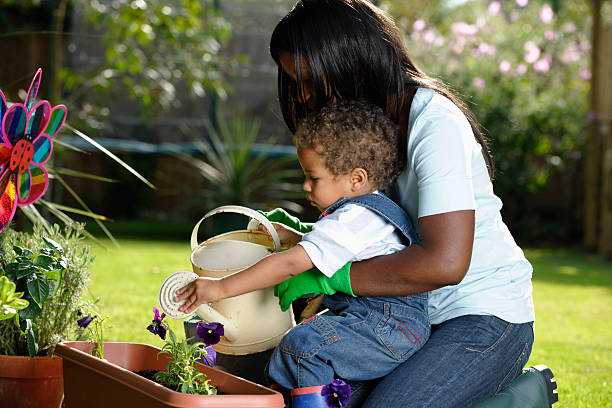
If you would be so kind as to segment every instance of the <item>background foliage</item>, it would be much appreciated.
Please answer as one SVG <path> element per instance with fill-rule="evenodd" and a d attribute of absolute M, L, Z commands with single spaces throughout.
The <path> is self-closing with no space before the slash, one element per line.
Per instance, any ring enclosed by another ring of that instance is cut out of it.
<path fill-rule="evenodd" d="M 232 75 L 239 66 L 240 58 L 227 56 L 220 51 L 230 38 L 231 28 L 212 0 L 174 0 L 170 1 L 152 0 L 119 0 L 115 1 L 93 0 L 71 0 L 84 7 L 86 20 L 96 28 L 101 36 L 104 47 L 104 58 L 90 58 L 85 71 L 73 69 L 64 69 L 62 76 L 71 106 L 79 112 L 79 117 L 89 128 L 100 129 L 111 112 L 108 102 L 118 97 L 127 96 L 139 104 L 143 116 L 151 117 L 163 110 L 178 108 L 180 104 L 178 93 L 184 92 L 200 99 L 210 92 L 224 99 L 228 90 L 227 77 Z M 72 53 L 83 52 L 73 48 Z M 98 63 L 92 64 L 92 59 Z"/>
<path fill-rule="evenodd" d="M 393 2 L 386 5 L 396 15 L 405 35 L 405 40 L 414 62 L 427 72 L 444 80 L 457 90 L 471 106 L 489 138 L 497 170 L 494 188 L 504 201 L 504 215 L 507 220 L 520 219 L 526 212 L 525 203 L 529 194 L 542 189 L 554 174 L 560 171 L 570 173 L 579 165 L 586 136 L 590 71 L 590 3 L 586 1 L 511 0 L 505 1 L 472 0 L 461 2 L 447 2 L 439 7 L 422 8 L 418 14 L 409 14 Z"/>
<path fill-rule="evenodd" d="M 402 30 L 411 56 L 425 71 L 450 83 L 468 102 L 491 140 L 490 144 L 497 166 L 495 190 L 504 202 L 503 217 L 521 241 L 547 238 L 578 238 L 581 233 L 581 172 L 588 116 L 591 4 L 586 0 L 410 0 L 381 0 L 377 3 L 393 16 Z M 226 49 L 232 27 L 223 15 L 222 0 L 174 0 L 163 2 L 159 0 L 0 0 L 4 10 L 13 9 L 11 22 L 26 21 L 13 16 L 38 10 L 51 15 L 54 5 L 68 3 L 65 26 L 83 12 L 94 31 L 82 34 L 87 40 L 104 44 L 98 55 L 79 41 L 66 42 L 67 51 L 77 66 L 61 71 L 62 101 L 69 106 L 70 122 L 78 128 L 106 137 L 132 132 L 157 143 L 156 136 L 149 136 L 153 123 L 129 127 L 115 119 L 122 115 L 157 117 L 182 117 L 207 115 L 204 105 L 231 92 L 227 82 L 246 59 L 227 56 Z M 550 185 L 552 181 L 567 191 L 555 190 L 556 212 L 550 225 L 542 218 L 544 211 L 533 206 L 534 194 Z M 151 170 L 150 157 L 140 156 L 132 162 L 137 169 Z M 208 136 L 209 132 L 200 127 L 188 130 Z M 196 98 L 188 102 L 182 97 L 188 94 Z M 187 139 L 178 127 L 175 133 Z M 270 0 L 270 5 L 278 5 L 280 1 Z M 125 213 L 124 217 L 132 216 L 134 210 Z M 216 131 L 220 129 L 211 115 Z M 270 136 L 262 133 L 262 141 Z"/>

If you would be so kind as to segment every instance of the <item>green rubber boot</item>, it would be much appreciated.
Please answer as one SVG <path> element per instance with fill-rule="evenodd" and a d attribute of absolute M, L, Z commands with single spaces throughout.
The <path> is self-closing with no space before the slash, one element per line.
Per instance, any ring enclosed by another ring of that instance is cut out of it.
<path fill-rule="evenodd" d="M 473 408 L 513 408 L 517 407 L 528 408 L 549 408 L 558 401 L 558 394 L 556 390 L 557 386 L 552 371 L 545 365 L 537 365 L 523 370 L 523 373 L 516 378 L 504 389 L 492 397 L 473 406 Z"/>

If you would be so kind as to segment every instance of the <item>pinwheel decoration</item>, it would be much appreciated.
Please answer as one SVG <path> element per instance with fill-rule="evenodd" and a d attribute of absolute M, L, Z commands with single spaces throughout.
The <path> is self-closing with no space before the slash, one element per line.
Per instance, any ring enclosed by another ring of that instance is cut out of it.
<path fill-rule="evenodd" d="M 49 160 L 53 149 L 52 140 L 66 120 L 67 109 L 63 104 L 52 107 L 48 101 L 44 100 L 34 104 L 39 87 L 42 72 L 39 68 L 30 85 L 24 104 L 16 103 L 8 107 L 4 94 L 0 91 L 0 233 L 4 230 L 13 218 L 17 207 L 31 204 L 38 200 L 46 191 L 49 181 L 48 173 L 43 165 Z"/>

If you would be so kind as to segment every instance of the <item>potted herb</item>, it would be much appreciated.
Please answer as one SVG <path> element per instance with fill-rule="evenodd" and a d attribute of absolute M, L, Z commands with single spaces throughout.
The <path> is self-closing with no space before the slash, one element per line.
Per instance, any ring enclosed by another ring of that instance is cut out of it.
<path fill-rule="evenodd" d="M 83 243 L 82 225 L 72 224 L 62 230 L 57 225 L 46 227 L 39 223 L 35 225 L 32 233 L 18 232 L 8 229 L 2 233 L 0 247 L 0 276 L 7 292 L 2 295 L 2 309 L 3 317 L 0 321 L 0 399 L 9 406 L 60 407 L 63 391 L 62 360 L 53 354 L 56 344 L 74 335 L 77 326 L 76 317 L 81 305 L 81 296 L 90 276 L 89 268 L 93 260 L 88 246 Z"/>
<path fill-rule="evenodd" d="M 211 345 L 218 342 L 223 333 L 222 326 L 216 323 L 202 324 L 198 330 L 199 341 L 189 344 L 194 339 L 178 339 L 163 321 L 165 316 L 155 309 L 155 316 L 147 329 L 166 341 L 162 349 L 146 344 L 119 342 L 104 342 L 104 360 L 90 354 L 96 343 L 79 341 L 59 343 L 55 352 L 64 359 L 64 376 L 65 404 L 67 408 L 84 406 L 91 407 L 126 406 L 147 407 L 285 407 L 282 395 L 270 389 L 214 368 L 215 353 Z M 92 398 L 92 395 L 103 395 L 103 398 Z"/>

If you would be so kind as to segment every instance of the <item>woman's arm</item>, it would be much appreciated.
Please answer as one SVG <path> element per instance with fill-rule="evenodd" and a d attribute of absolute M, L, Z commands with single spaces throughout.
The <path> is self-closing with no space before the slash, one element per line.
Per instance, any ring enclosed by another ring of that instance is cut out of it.
<path fill-rule="evenodd" d="M 176 302 L 185 301 L 179 310 L 189 313 L 203 303 L 212 302 L 273 286 L 307 270 L 314 266 L 312 262 L 304 249 L 298 245 L 286 251 L 272 254 L 262 259 L 250 267 L 220 279 L 201 277 L 177 291 Z"/>
<path fill-rule="evenodd" d="M 419 218 L 420 244 L 411 246 L 400 252 L 353 263 L 350 270 L 351 285 L 354 293 L 360 296 L 385 296 L 404 295 L 436 289 L 444 286 L 458 284 L 464 277 L 470 264 L 475 228 L 475 210 L 462 210 L 428 216 Z"/>

